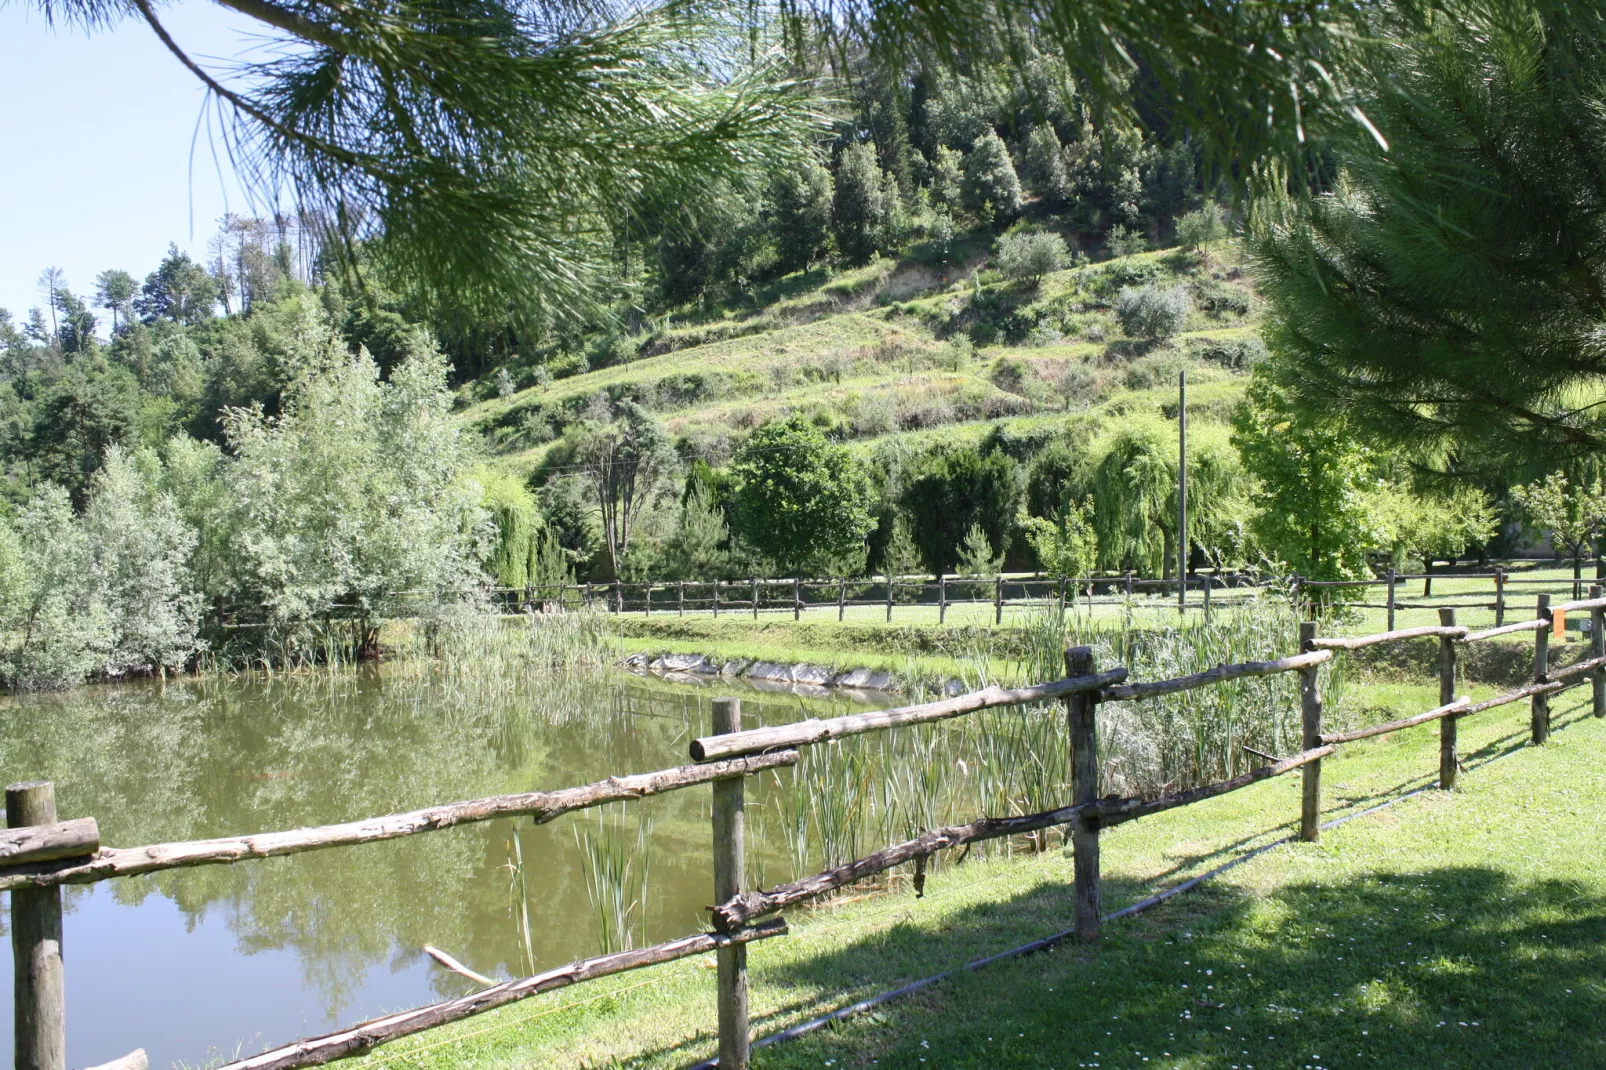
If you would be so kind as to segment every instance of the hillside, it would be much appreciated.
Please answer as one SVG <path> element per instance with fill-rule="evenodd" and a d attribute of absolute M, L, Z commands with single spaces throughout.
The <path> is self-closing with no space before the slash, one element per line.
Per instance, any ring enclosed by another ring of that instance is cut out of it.
<path fill-rule="evenodd" d="M 799 412 L 840 440 L 866 447 L 891 439 L 978 438 L 995 428 L 1030 438 L 1053 432 L 1075 416 L 1099 432 L 1143 412 L 1174 418 L 1177 372 L 1188 371 L 1190 419 L 1199 424 L 1223 422 L 1240 394 L 1245 371 L 1257 352 L 1258 309 L 1234 246 L 1225 244 L 1200 253 L 1164 250 L 1083 263 L 1046 275 L 1036 287 L 1003 279 L 981 251 L 950 271 L 921 252 L 830 275 L 817 271 L 788 276 L 738 304 L 685 310 L 655 330 L 611 345 L 605 366 L 513 364 L 462 389 L 461 418 L 483 434 L 498 463 L 525 477 L 538 469 L 552 444 L 598 394 L 636 401 L 661 418 L 685 455 L 721 463 L 747 432 L 777 417 Z M 1186 287 L 1192 306 L 1181 334 L 1165 342 L 1133 337 L 1124 332 L 1114 304 L 1123 288 Z"/>

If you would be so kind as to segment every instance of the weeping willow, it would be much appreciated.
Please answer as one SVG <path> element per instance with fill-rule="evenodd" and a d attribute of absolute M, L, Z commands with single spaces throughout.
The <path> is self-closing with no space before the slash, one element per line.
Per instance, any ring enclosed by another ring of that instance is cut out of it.
<path fill-rule="evenodd" d="M 1175 565 L 1178 516 L 1178 441 L 1176 428 L 1155 420 L 1131 422 L 1094 447 L 1097 454 L 1088 489 L 1094 503 L 1094 522 L 1098 547 L 1098 567 L 1102 570 L 1131 570 L 1147 576 L 1171 576 Z M 1242 533 L 1248 510 L 1247 484 L 1238 459 L 1221 428 L 1207 425 L 1190 431 L 1188 466 L 1189 542 L 1218 561 L 1239 555 L 1244 547 Z"/>

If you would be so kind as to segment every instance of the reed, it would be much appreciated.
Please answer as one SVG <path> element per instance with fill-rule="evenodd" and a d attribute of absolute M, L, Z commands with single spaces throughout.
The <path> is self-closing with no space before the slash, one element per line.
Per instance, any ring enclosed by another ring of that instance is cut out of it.
<path fill-rule="evenodd" d="M 626 803 L 594 809 L 591 821 L 577 821 L 573 832 L 581 853 L 583 873 L 591 906 L 600 955 L 633 949 L 644 934 L 645 909 L 649 899 L 650 841 L 653 825 L 651 818 L 629 823 Z"/>

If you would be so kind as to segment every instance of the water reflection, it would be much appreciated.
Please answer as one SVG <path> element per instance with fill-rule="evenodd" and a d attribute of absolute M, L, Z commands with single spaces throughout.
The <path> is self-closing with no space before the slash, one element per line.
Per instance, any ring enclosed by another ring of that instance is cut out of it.
<path fill-rule="evenodd" d="M 603 933 L 640 944 L 693 932 L 711 895 L 707 790 L 694 789 L 629 805 L 623 814 L 561 818 L 549 826 L 504 820 L 391 842 L 250 863 L 170 872 L 67 890 L 66 948 L 71 1065 L 94 1064 L 143 1045 L 158 1066 L 250 1051 L 394 1009 L 464 992 L 470 984 L 424 957 L 423 944 L 438 945 L 485 975 L 514 977 L 597 952 Z M 334 822 L 480 795 L 558 787 L 681 763 L 690 737 L 708 729 L 712 696 L 742 689 L 728 680 L 717 690 L 616 675 L 526 683 L 488 693 L 393 672 L 372 670 L 276 680 L 206 681 L 84 690 L 71 695 L 10 700 L 0 711 L 0 778 L 55 780 L 62 817 L 96 816 L 106 844 L 129 845 Z M 850 700 L 748 692 L 743 697 L 749 723 L 773 723 L 844 711 Z M 755 844 L 754 871 L 789 872 L 786 845 Z M 0 1015 L 0 1054 L 9 1060 L 11 1015 Z M 651 828 L 646 877 L 633 855 Z M 0 968 L 10 974 L 8 939 L 0 950 Z"/>

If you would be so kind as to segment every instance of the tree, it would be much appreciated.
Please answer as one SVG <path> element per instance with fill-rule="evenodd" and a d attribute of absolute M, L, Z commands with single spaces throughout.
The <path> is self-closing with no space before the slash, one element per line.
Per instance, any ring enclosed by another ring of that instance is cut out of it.
<path fill-rule="evenodd" d="M 1425 574 L 1423 596 L 1431 596 L 1433 563 L 1438 560 L 1455 561 L 1473 546 L 1484 543 L 1494 535 L 1498 527 L 1495 509 L 1487 494 L 1475 487 L 1461 486 L 1445 492 L 1416 494 L 1405 487 L 1386 487 L 1372 497 L 1394 498 L 1394 509 L 1373 504 L 1373 511 L 1388 516 L 1393 540 L 1395 559 L 1408 553 L 1423 560 Z"/>
<path fill-rule="evenodd" d="M 1592 480 L 1577 478 L 1570 480 L 1563 472 L 1555 472 L 1538 481 L 1513 488 L 1513 496 L 1537 527 L 1548 532 L 1554 544 L 1571 558 L 1577 598 L 1583 557 L 1606 533 L 1606 485 L 1598 475 Z"/>
<path fill-rule="evenodd" d="M 1304 404 L 1340 415 L 1372 441 L 1400 445 L 1458 471 L 1498 478 L 1522 461 L 1550 467 L 1606 448 L 1606 412 L 1597 404 L 1606 375 L 1606 336 L 1599 331 L 1602 301 L 1596 280 L 1606 271 L 1606 220 L 1598 211 L 1606 150 L 1598 102 L 1606 67 L 1606 26 L 1598 12 L 1532 0 L 1381 8 L 1378 30 L 1388 46 L 1367 52 L 1368 66 L 1356 74 L 1357 101 L 1389 143 L 1387 153 L 1377 153 L 1369 137 L 1336 137 L 1325 146 L 1336 178 L 1324 194 L 1310 199 L 1271 195 L 1259 201 L 1249 229 L 1258 285 L 1269 303 L 1267 343 L 1299 364 L 1300 378 L 1289 384 Z"/>
<path fill-rule="evenodd" d="M 1294 407 L 1287 390 L 1262 366 L 1257 369 L 1233 421 L 1233 441 L 1256 485 L 1251 498 L 1258 510 L 1251 524 L 1262 547 L 1289 569 L 1312 580 L 1353 580 L 1366 574 L 1365 559 L 1368 550 L 1379 542 L 1380 532 L 1368 502 L 1370 452 L 1353 438 L 1343 421 Z"/>
<path fill-rule="evenodd" d="M 1061 202 L 1067 198 L 1070 182 L 1065 163 L 1064 150 L 1051 123 L 1035 124 L 1027 138 L 1023 170 L 1027 183 L 1038 196 L 1052 202 Z"/>
<path fill-rule="evenodd" d="M 828 248 L 832 232 L 832 209 L 835 189 L 830 171 L 811 155 L 796 165 L 783 171 L 776 180 L 773 189 L 775 239 L 781 268 L 786 271 L 808 269 Z"/>
<path fill-rule="evenodd" d="M 1064 268 L 1070 256 L 1064 239 L 1058 234 L 1046 232 L 1017 232 L 1004 235 L 999 239 L 997 264 L 999 270 L 1005 277 L 1014 281 L 1028 283 L 1034 288 L 1039 285 L 1044 275 Z"/>
<path fill-rule="evenodd" d="M 930 194 L 933 205 L 944 209 L 951 215 L 960 211 L 963 206 L 964 189 L 963 154 L 945 145 L 940 145 L 936 148 L 931 167 Z"/>
<path fill-rule="evenodd" d="M 1226 238 L 1228 234 L 1221 207 L 1208 202 L 1204 207 L 1184 214 L 1176 222 L 1176 234 L 1179 244 L 1186 250 L 1195 251 Z"/>
<path fill-rule="evenodd" d="M 866 537 L 874 525 L 869 511 L 872 499 L 871 484 L 862 466 L 845 447 L 828 442 L 821 431 L 799 415 L 783 421 L 772 422 L 756 430 L 735 454 L 730 470 L 734 485 L 732 528 L 739 539 L 768 556 L 782 573 L 796 576 L 842 572 L 856 557 L 861 568 Z"/>
<path fill-rule="evenodd" d="M 1124 224 L 1119 224 L 1109 229 L 1106 235 L 1106 246 L 1112 257 L 1119 258 L 1143 252 L 1148 248 L 1147 239 L 1139 232 L 1131 229 Z"/>
<path fill-rule="evenodd" d="M 148 323 L 163 318 L 191 326 L 210 317 L 218 295 L 217 281 L 174 244 L 170 244 L 168 252 L 155 271 L 148 275 L 141 288 L 141 296 L 134 301 L 134 308 Z"/>
<path fill-rule="evenodd" d="M 1086 578 L 1091 574 L 1097 559 L 1097 537 L 1093 522 L 1095 513 L 1091 497 L 1079 504 L 1067 498 L 1060 507 L 1044 517 L 1021 514 L 1018 521 L 1044 572 L 1059 579 L 1072 580 Z"/>
<path fill-rule="evenodd" d="M 94 332 L 96 321 L 85 302 L 72 293 L 67 287 L 63 286 L 55 290 L 56 307 L 61 315 L 57 338 L 58 349 L 64 355 L 78 356 L 87 352 L 96 344 Z"/>
<path fill-rule="evenodd" d="M 139 419 L 140 389 L 135 377 L 125 368 L 105 365 L 103 361 L 76 362 L 38 399 L 24 447 L 39 476 L 65 488 L 81 501 L 92 476 L 112 446 L 133 447 Z"/>
<path fill-rule="evenodd" d="M 675 464 L 675 456 L 661 424 L 637 403 L 620 400 L 607 419 L 587 418 L 575 429 L 574 455 L 590 488 L 600 518 L 604 542 L 613 574 L 617 578 L 629 552 L 637 520 L 661 492 Z"/>
<path fill-rule="evenodd" d="M 914 540 L 909 525 L 901 515 L 894 515 L 891 535 L 882 551 L 881 568 L 889 583 L 898 577 L 904 576 L 923 570 L 919 549 Z M 911 593 L 906 591 L 904 599 L 911 597 Z"/>
<path fill-rule="evenodd" d="M 867 260 L 876 249 L 887 217 L 887 207 L 874 146 L 864 143 L 854 143 L 843 149 L 838 162 L 834 206 L 834 224 L 839 249 L 850 262 L 858 263 Z"/>
<path fill-rule="evenodd" d="M 1151 285 L 1139 288 L 1125 287 L 1117 296 L 1116 311 L 1125 332 L 1134 337 L 1165 342 L 1182 332 L 1191 309 L 1191 301 L 1185 287 L 1180 285 L 1167 288 Z"/>
<path fill-rule="evenodd" d="M 666 548 L 666 562 L 671 578 L 703 582 L 728 576 L 730 563 L 729 541 L 730 534 L 724 511 L 707 483 L 698 479 L 692 484 L 681 505 L 678 522 Z"/>
<path fill-rule="evenodd" d="M 265 640 L 316 653 L 337 638 L 315 628 L 338 608 L 351 640 L 339 642 L 354 656 L 371 656 L 377 648 L 379 621 L 405 604 L 409 615 L 425 616 L 475 599 L 488 578 L 480 565 L 490 556 L 496 532 L 469 469 L 471 453 L 459 424 L 451 418 L 444 357 L 421 341 L 384 381 L 367 351 L 346 352 L 324 320 L 321 331 L 309 331 L 291 357 L 298 371 L 284 392 L 281 414 L 267 417 L 259 406 L 224 413 L 226 444 L 235 457 L 225 469 L 235 535 L 232 548 L 241 610 L 267 624 Z"/>
<path fill-rule="evenodd" d="M 959 559 L 960 548 L 972 526 L 980 525 L 992 550 L 1001 556 L 1007 554 L 1012 536 L 1012 526 L 1023 499 L 1024 488 L 1019 466 L 1007 453 L 996 449 L 983 453 L 972 446 L 938 446 L 920 464 L 917 475 L 905 486 L 900 507 L 911 520 L 913 532 L 929 570 L 940 575 L 952 571 Z"/>
<path fill-rule="evenodd" d="M 93 481 L 82 524 L 90 549 L 90 573 L 97 600 L 104 606 L 109 635 L 101 671 L 112 677 L 134 672 L 180 671 L 199 647 L 197 637 L 201 597 L 190 584 L 187 560 L 197 541 L 196 532 L 187 525 L 170 497 L 160 490 L 160 461 L 149 451 L 134 459 L 116 447 L 111 447 Z"/>
<path fill-rule="evenodd" d="M 65 273 L 60 267 L 51 266 L 44 268 L 38 279 L 38 285 L 46 300 L 46 307 L 50 310 L 51 322 L 51 330 L 48 342 L 59 349 L 59 329 L 57 321 L 58 302 L 57 297 L 58 292 L 64 285 Z"/>
<path fill-rule="evenodd" d="M 7 652 L 5 671 L 7 683 L 20 690 L 61 689 L 79 684 L 100 666 L 112 643 L 110 618 L 92 580 L 90 540 L 75 517 L 69 496 L 61 487 L 42 483 L 17 519 L 0 524 L 0 610 L 4 617 Z"/>
<path fill-rule="evenodd" d="M 537 501 L 521 480 L 505 472 L 482 468 L 475 473 L 475 479 L 482 489 L 481 504 L 496 525 L 496 538 L 485 566 L 499 587 L 523 590 L 532 585 L 532 574 L 538 570 L 539 550 L 544 527 Z"/>
<path fill-rule="evenodd" d="M 129 272 L 116 269 L 110 269 L 100 273 L 96 280 L 96 299 L 100 306 L 111 312 L 113 317 L 112 329 L 114 336 L 131 314 L 133 299 L 139 291 L 138 283 Z"/>
<path fill-rule="evenodd" d="M 996 576 L 1002 566 L 1003 554 L 995 554 L 985 531 L 979 523 L 973 523 L 968 529 L 960 548 L 955 570 L 959 576 L 970 578 L 990 578 Z M 971 597 L 981 597 L 985 590 L 977 585 Z"/>
<path fill-rule="evenodd" d="M 1019 214 L 1021 207 L 1021 193 L 1019 180 L 1007 148 L 995 131 L 989 130 L 976 141 L 974 148 L 965 156 L 965 203 L 970 210 L 979 214 L 990 204 L 991 221 L 1000 224 L 1007 222 Z"/>

